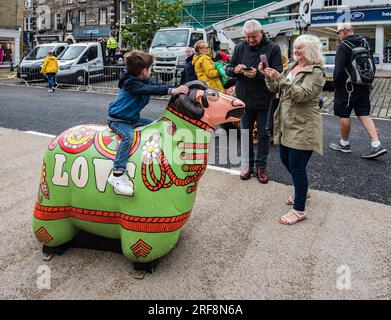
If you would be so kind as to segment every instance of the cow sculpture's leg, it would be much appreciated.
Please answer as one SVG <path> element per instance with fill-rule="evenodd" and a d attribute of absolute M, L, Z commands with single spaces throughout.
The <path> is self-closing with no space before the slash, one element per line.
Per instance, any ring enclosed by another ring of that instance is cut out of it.
<path fill-rule="evenodd" d="M 71 218 L 60 219 L 56 220 L 43 220 L 33 217 L 33 230 L 37 239 L 41 242 L 44 246 L 43 252 L 47 254 L 62 254 L 68 247 L 68 245 L 73 238 L 78 234 L 79 230 L 72 223 Z"/>

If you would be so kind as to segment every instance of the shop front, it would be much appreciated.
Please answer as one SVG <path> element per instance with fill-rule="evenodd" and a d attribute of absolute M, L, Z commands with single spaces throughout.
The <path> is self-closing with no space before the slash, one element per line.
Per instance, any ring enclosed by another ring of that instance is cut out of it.
<path fill-rule="evenodd" d="M 8 66 L 12 64 L 15 65 L 19 63 L 20 59 L 20 48 L 21 32 L 20 30 L 4 29 L 0 29 L 0 43 L 2 51 L 2 55 L 0 63 L 0 67 L 5 65 Z"/>
<path fill-rule="evenodd" d="M 336 33 L 337 24 L 341 22 L 350 22 L 354 28 L 354 32 L 361 35 L 366 38 L 372 49 L 375 53 L 375 60 L 378 69 L 385 70 L 391 70 L 391 8 L 371 8 L 369 9 L 354 9 L 344 12 L 328 11 L 318 12 L 314 11 L 311 15 L 311 26 L 309 29 L 310 33 L 317 35 L 325 45 L 325 51 L 332 51 L 336 50 L 338 43 Z"/>

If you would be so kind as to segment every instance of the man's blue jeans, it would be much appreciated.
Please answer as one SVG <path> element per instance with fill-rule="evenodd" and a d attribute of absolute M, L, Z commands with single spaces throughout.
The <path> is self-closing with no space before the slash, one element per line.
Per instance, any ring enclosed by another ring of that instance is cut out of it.
<path fill-rule="evenodd" d="M 140 118 L 137 123 L 133 124 L 127 122 L 117 121 L 108 121 L 109 128 L 119 135 L 123 139 L 119 144 L 116 155 L 113 168 L 116 171 L 120 171 L 125 172 L 129 153 L 133 142 L 134 136 L 134 128 L 147 125 L 153 122 L 153 120 L 145 118 Z"/>
<path fill-rule="evenodd" d="M 245 113 L 241 121 L 240 125 L 241 129 L 248 129 L 241 132 L 244 134 L 248 134 L 249 142 L 249 149 L 244 151 L 241 157 L 244 164 L 249 165 L 252 169 L 255 163 L 256 168 L 262 167 L 266 169 L 267 163 L 267 158 L 269 153 L 270 147 L 270 132 L 266 132 L 266 126 L 268 111 L 268 109 L 265 110 L 261 109 L 250 109 L 246 108 Z M 255 160 L 254 158 L 253 129 L 255 120 L 257 122 L 258 136 L 258 144 L 256 156 Z"/>
<path fill-rule="evenodd" d="M 314 151 L 308 151 L 295 149 L 287 147 L 280 145 L 280 157 L 282 162 L 292 176 L 295 191 L 294 200 L 294 204 L 293 209 L 300 211 L 304 211 L 307 196 L 308 188 L 307 165 L 311 156 Z"/>

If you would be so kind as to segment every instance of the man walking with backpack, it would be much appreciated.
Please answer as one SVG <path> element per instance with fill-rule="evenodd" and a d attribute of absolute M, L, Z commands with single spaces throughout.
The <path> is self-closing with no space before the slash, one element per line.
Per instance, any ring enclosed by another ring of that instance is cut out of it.
<path fill-rule="evenodd" d="M 374 79 L 375 73 L 375 66 L 372 53 L 366 40 L 359 35 L 355 35 L 351 25 L 347 23 L 338 24 L 337 32 L 338 38 L 341 42 L 337 49 L 336 53 L 334 75 L 334 114 L 340 117 L 341 138 L 338 143 L 331 143 L 329 147 L 334 150 L 340 151 L 346 153 L 350 153 L 351 151 L 349 140 L 349 136 L 351 125 L 349 117 L 353 110 L 371 139 L 371 147 L 368 153 L 362 154 L 362 158 L 373 159 L 385 154 L 388 151 L 381 145 L 375 125 L 370 115 L 370 97 L 371 85 Z"/>

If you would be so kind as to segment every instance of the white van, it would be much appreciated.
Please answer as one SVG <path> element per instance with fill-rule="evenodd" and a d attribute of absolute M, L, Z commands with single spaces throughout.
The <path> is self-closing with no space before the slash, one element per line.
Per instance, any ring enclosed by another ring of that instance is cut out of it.
<path fill-rule="evenodd" d="M 104 45 L 100 42 L 83 42 L 70 45 L 59 60 L 59 70 L 56 77 L 56 81 L 60 84 L 83 85 L 87 85 L 89 79 L 94 78 L 98 81 L 104 78 L 108 75 L 108 71 L 111 73 L 114 71 L 118 78 L 121 71 L 122 73 L 122 68 L 117 68 L 114 66 L 108 70 L 105 70 L 106 62 L 106 54 Z"/>
<path fill-rule="evenodd" d="M 53 52 L 54 55 L 59 59 L 66 49 L 67 49 L 68 45 L 67 43 L 51 43 L 45 44 L 38 45 L 26 56 L 22 60 L 18 66 L 17 71 L 17 77 L 22 79 L 26 81 L 43 80 L 43 76 L 40 71 L 43 62 L 49 51 Z"/>

